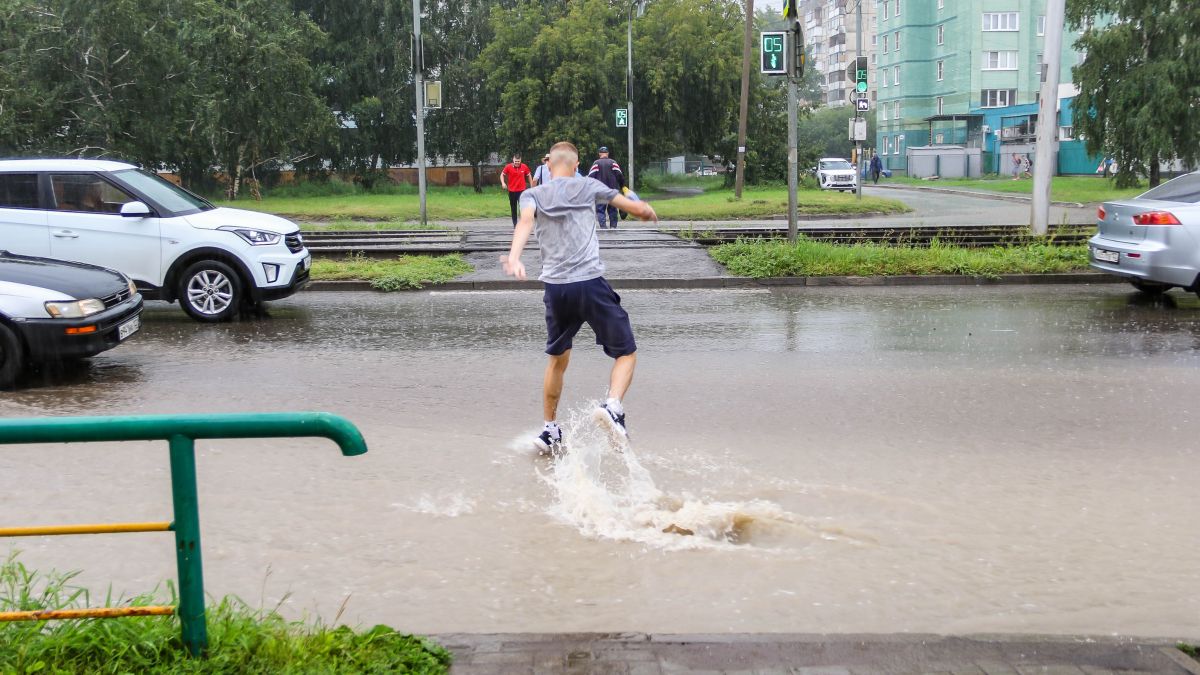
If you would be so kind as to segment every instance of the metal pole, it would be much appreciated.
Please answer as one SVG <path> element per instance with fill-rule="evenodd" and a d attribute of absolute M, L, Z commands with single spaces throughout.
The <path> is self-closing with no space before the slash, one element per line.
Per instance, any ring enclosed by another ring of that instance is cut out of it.
<path fill-rule="evenodd" d="M 798 146 L 797 116 L 798 95 L 796 78 L 792 71 L 787 74 L 787 112 L 788 134 L 788 240 L 792 243 L 796 243 L 798 231 L 797 213 L 798 201 L 797 195 L 798 181 Z M 789 47 L 788 54 L 795 54 L 795 49 L 794 41 L 799 37 L 794 25 L 789 32 Z"/>
<path fill-rule="evenodd" d="M 634 181 L 634 148 L 633 129 L 634 121 L 632 100 L 633 96 L 632 49 L 632 21 L 634 8 L 639 0 L 634 0 L 630 3 L 627 36 L 627 140 L 628 148 L 627 185 L 631 190 L 635 190 Z"/>
<path fill-rule="evenodd" d="M 751 51 L 753 38 L 753 21 L 754 15 L 753 0 L 745 0 L 745 9 L 746 13 L 742 61 L 742 71 L 739 114 L 735 187 L 735 197 L 740 199 L 743 191 L 745 168 L 745 154 L 747 139 L 747 125 Z"/>
<path fill-rule="evenodd" d="M 1055 172 L 1053 161 L 1057 143 L 1057 118 L 1058 90 L 1065 7 L 1065 0 L 1048 0 L 1046 7 L 1046 33 L 1044 43 L 1042 81 L 1036 138 L 1036 150 L 1033 174 L 1031 226 L 1033 235 L 1044 235 L 1048 232 L 1052 177 Z"/>
<path fill-rule="evenodd" d="M 178 614 L 181 624 L 182 641 L 189 654 L 194 657 L 203 657 L 208 647 L 206 626 L 195 458 L 194 440 L 184 436 L 176 435 L 169 438 L 169 450 L 174 518 L 173 527 L 175 534 L 179 595 Z"/>
<path fill-rule="evenodd" d="M 856 68 L 857 70 L 858 58 L 863 57 L 863 38 L 862 5 L 863 0 L 859 0 L 856 4 Z M 857 140 L 857 134 L 855 143 L 856 153 L 856 198 L 861 200 L 862 196 L 862 192 L 863 174 L 862 169 L 863 161 L 861 141 Z M 858 111 L 856 102 L 856 113 L 855 118 L 858 119 L 860 115 Z"/>
<path fill-rule="evenodd" d="M 414 60 L 416 107 L 417 162 L 421 220 L 422 225 L 427 225 L 425 149 L 424 138 L 424 125 L 423 121 L 425 104 L 423 86 L 423 46 L 421 36 L 421 19 L 420 0 L 413 0 L 414 28 Z"/>

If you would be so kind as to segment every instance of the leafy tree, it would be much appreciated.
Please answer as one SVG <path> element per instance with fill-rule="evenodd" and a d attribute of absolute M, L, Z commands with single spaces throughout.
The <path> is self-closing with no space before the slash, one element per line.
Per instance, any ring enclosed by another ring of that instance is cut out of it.
<path fill-rule="evenodd" d="M 1200 158 L 1200 4 L 1192 0 L 1068 0 L 1067 19 L 1074 28 L 1083 30 L 1075 46 L 1087 55 L 1072 71 L 1080 92 L 1073 102 L 1075 128 L 1085 139 L 1089 153 L 1113 156 L 1118 163 L 1117 186 L 1135 186 L 1139 173 L 1148 175 L 1151 187 L 1160 183 L 1160 162 L 1178 158 L 1193 166 Z M 1092 24 L 1092 16 L 1112 17 L 1107 25 Z"/>
<path fill-rule="evenodd" d="M 841 157 L 850 158 L 854 143 L 848 140 L 848 119 L 854 116 L 853 106 L 842 107 L 822 108 L 814 111 L 799 124 L 798 135 L 798 146 L 802 169 L 813 166 L 819 157 Z M 867 138 L 874 138 L 876 116 L 867 114 Z"/>

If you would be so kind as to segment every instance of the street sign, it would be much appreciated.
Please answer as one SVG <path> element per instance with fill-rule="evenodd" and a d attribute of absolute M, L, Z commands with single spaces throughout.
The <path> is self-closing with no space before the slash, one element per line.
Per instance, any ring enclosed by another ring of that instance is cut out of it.
<path fill-rule="evenodd" d="M 867 57 L 857 57 L 855 68 L 856 91 L 860 93 L 865 93 L 868 88 L 868 61 Z"/>
<path fill-rule="evenodd" d="M 867 119 L 857 118 L 849 118 L 849 123 L 848 127 L 849 135 L 848 140 L 853 141 L 866 141 L 867 131 Z"/>
<path fill-rule="evenodd" d="M 761 49 L 760 64 L 760 72 L 769 75 L 787 75 L 786 40 L 786 31 L 765 31 L 761 34 L 760 45 Z"/>
<path fill-rule="evenodd" d="M 856 100 L 856 110 L 859 112 L 868 112 L 870 108 L 869 107 L 869 99 L 865 97 L 861 97 Z"/>
<path fill-rule="evenodd" d="M 618 108 L 615 115 L 616 121 L 616 127 L 621 128 L 628 127 L 628 109 L 622 108 Z"/>

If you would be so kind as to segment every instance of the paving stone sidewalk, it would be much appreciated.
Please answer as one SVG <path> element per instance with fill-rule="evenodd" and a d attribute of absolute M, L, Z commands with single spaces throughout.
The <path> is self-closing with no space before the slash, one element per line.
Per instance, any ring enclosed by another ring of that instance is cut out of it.
<path fill-rule="evenodd" d="M 640 675 L 665 675 L 671 673 L 795 673 L 807 675 L 834 675 L 926 673 L 992 675 L 1096 675 L 1104 673 L 1172 673 L 1200 675 L 1200 664 L 1173 647 L 1176 641 L 1133 638 L 1047 636 L 978 636 L 956 637 L 911 634 L 875 635 L 734 634 L 702 635 L 669 635 L 634 633 L 605 634 L 449 634 L 432 636 L 454 653 L 452 675 L 490 675 L 560 673 Z"/>

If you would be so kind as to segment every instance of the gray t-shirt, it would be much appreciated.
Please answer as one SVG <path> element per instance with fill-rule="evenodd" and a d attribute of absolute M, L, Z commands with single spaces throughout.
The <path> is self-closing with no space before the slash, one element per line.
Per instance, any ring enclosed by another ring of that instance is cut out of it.
<path fill-rule="evenodd" d="M 536 207 L 535 232 L 541 251 L 542 264 L 541 281 L 552 284 L 563 284 L 589 280 L 602 276 L 605 268 L 600 258 L 597 233 L 596 205 L 608 202 L 619 194 L 618 190 L 609 188 L 595 179 L 576 176 L 556 179 L 523 192 L 519 204 L 521 209 Z"/>

